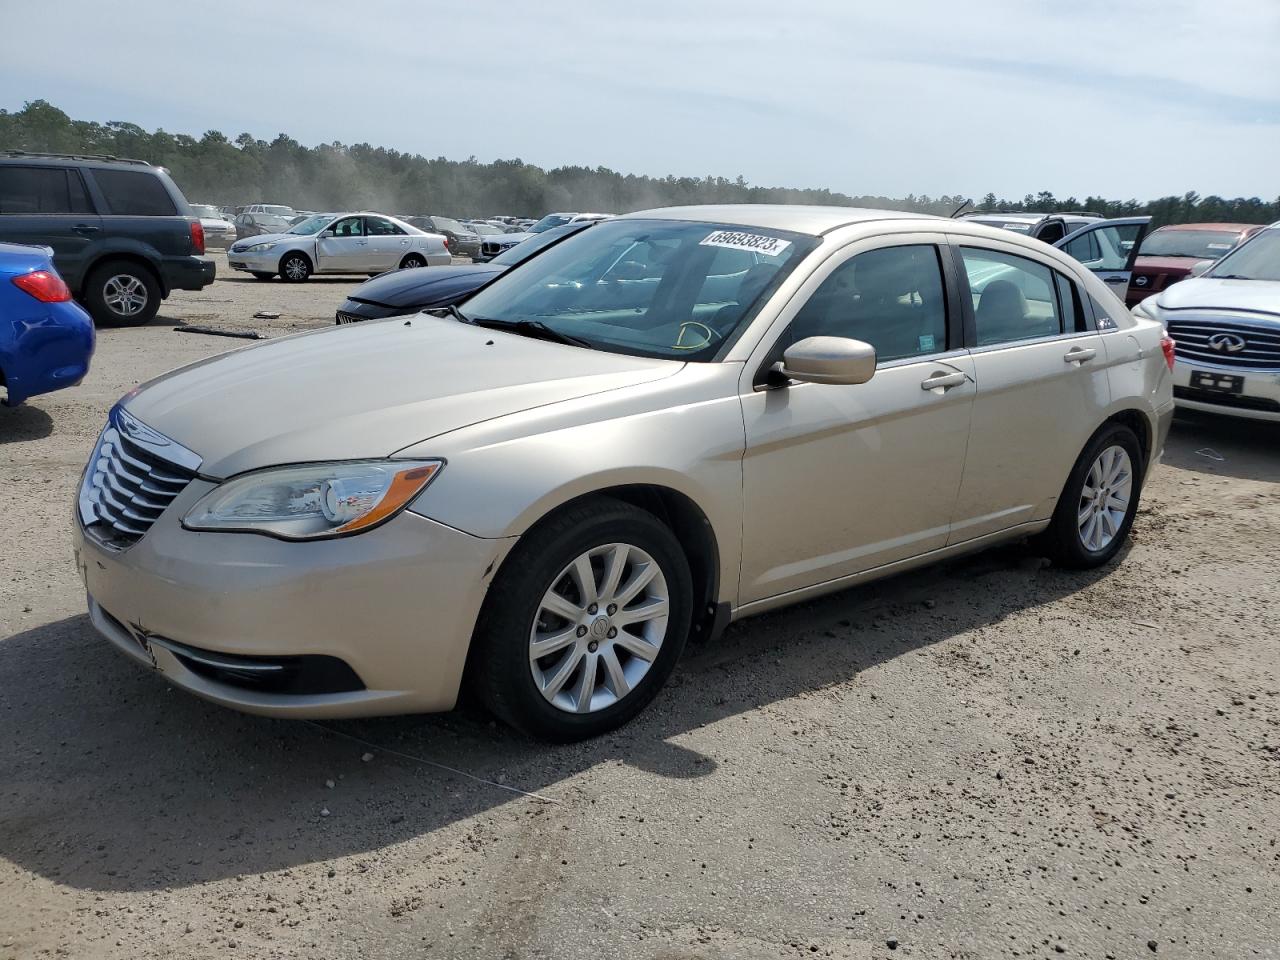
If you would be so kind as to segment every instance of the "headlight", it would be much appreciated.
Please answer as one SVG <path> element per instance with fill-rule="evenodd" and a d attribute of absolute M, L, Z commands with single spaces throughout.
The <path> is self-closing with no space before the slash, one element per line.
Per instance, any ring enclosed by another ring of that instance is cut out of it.
<path fill-rule="evenodd" d="M 258 243 L 250 245 L 245 252 L 264 252 L 271 249 L 277 245 L 276 242 L 269 242 L 265 243 Z"/>
<path fill-rule="evenodd" d="M 442 460 L 346 462 L 271 469 L 255 472 L 224 482 L 199 501 L 182 520 L 184 526 L 190 530 L 256 532 L 292 540 L 308 540 L 352 534 L 375 527 L 403 509 L 443 467 Z"/>

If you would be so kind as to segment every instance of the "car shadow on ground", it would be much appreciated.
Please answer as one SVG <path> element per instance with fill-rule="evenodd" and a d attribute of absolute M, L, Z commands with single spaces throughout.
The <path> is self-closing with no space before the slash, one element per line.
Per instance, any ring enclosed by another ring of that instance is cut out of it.
<path fill-rule="evenodd" d="M 841 593 L 734 624 L 719 642 L 689 650 L 666 691 L 630 726 L 590 742 L 561 746 L 532 743 L 467 706 L 451 714 L 315 724 L 250 717 L 202 702 L 127 661 L 94 634 L 85 616 L 74 616 L 0 641 L 0 717 L 6 732 L 0 744 L 0 857 L 49 880 L 87 890 L 150 890 L 296 867 L 385 848 L 507 804 L 536 804 L 540 801 L 407 759 L 414 756 L 461 769 L 483 780 L 553 797 L 566 794 L 566 779 L 603 763 L 622 763 L 675 783 L 716 771 L 716 761 L 676 742 L 699 727 L 851 679 L 886 661 L 1079 591 L 1108 573 L 1053 570 L 1024 548 L 1009 547 Z"/>
<path fill-rule="evenodd" d="M 1174 421 L 1166 446 L 1164 464 L 1200 473 L 1257 481 L 1280 482 L 1280 423 L 1276 423 L 1190 411 L 1179 411 Z"/>
<path fill-rule="evenodd" d="M 0 444 L 35 440 L 47 437 L 53 432 L 54 422 L 49 413 L 28 401 L 16 407 L 0 406 Z"/>

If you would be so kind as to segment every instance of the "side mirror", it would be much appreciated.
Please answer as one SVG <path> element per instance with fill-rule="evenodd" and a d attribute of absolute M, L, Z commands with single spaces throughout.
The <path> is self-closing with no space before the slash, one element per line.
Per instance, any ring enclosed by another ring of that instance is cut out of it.
<path fill-rule="evenodd" d="M 849 338 L 826 336 L 816 336 L 804 339 L 787 348 L 784 353 L 780 371 L 785 377 L 804 382 L 847 385 L 865 383 L 871 379 L 876 369 L 876 353 L 874 347 L 865 342 Z"/>
<path fill-rule="evenodd" d="M 324 229 L 319 235 L 320 239 L 329 238 L 333 238 L 335 235 L 333 229 Z"/>
<path fill-rule="evenodd" d="M 1190 268 L 1189 274 L 1192 278 L 1201 276 L 1209 270 L 1217 261 L 1210 259 L 1205 259 L 1197 262 Z"/>

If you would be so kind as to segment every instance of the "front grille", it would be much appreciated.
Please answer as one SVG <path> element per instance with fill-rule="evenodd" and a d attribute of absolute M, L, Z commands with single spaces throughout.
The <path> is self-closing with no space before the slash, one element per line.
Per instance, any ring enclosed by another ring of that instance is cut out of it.
<path fill-rule="evenodd" d="M 506 247 L 498 242 L 494 241 L 485 241 L 480 245 L 483 255 L 492 257 L 501 253 Z"/>
<path fill-rule="evenodd" d="M 1198 315 L 1185 317 L 1174 317 L 1169 320 L 1168 331 L 1177 344 L 1177 355 L 1181 359 L 1249 370 L 1265 370 L 1280 369 L 1280 323 Z M 1227 347 L 1238 346 L 1242 342 L 1243 348 L 1232 350 Z"/>
<path fill-rule="evenodd" d="M 98 441 L 85 473 L 79 496 L 80 519 L 87 531 L 106 546 L 123 549 L 140 540 L 168 506 L 196 475 L 201 460 L 189 451 L 154 431 L 117 406 Z"/>
<path fill-rule="evenodd" d="M 368 318 L 338 310 L 335 315 L 336 324 L 341 325 L 361 322 Z"/>
<path fill-rule="evenodd" d="M 1173 391 L 1175 398 L 1222 406 L 1276 413 L 1280 413 L 1280 402 L 1273 399 L 1234 394 L 1176 386 Z"/>

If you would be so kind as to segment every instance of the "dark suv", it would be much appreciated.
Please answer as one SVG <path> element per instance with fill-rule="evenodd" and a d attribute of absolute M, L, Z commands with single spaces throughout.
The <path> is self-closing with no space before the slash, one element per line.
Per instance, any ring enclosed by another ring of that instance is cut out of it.
<path fill-rule="evenodd" d="M 214 281 L 214 263 L 201 258 L 205 251 L 203 228 L 182 194 L 165 170 L 142 161 L 102 157 L 0 151 L 0 241 L 52 247 L 55 266 L 76 296 L 99 324 L 140 325 L 150 321 L 172 289 L 199 290 Z"/>

